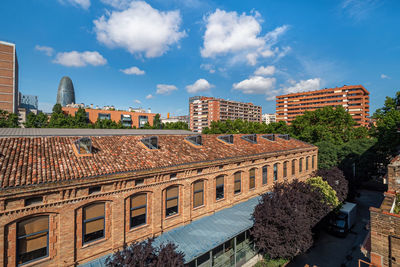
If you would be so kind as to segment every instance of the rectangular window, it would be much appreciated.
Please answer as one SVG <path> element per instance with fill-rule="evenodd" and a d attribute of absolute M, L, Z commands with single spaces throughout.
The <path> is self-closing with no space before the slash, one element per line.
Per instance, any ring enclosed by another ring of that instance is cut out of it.
<path fill-rule="evenodd" d="M 26 199 L 25 200 L 25 206 L 28 206 L 42 204 L 43 202 L 43 197 L 41 196 L 35 196 L 37 197 L 33 197 Z"/>
<path fill-rule="evenodd" d="M 105 221 L 105 203 L 96 203 L 98 204 L 93 204 L 84 208 L 83 209 L 83 243 L 87 243 L 104 237 Z"/>
<path fill-rule="evenodd" d="M 301 173 L 302 172 L 303 158 L 300 158 L 299 163 L 299 173 Z"/>
<path fill-rule="evenodd" d="M 312 156 L 312 169 L 316 168 L 315 167 L 315 156 L 316 155 Z"/>
<path fill-rule="evenodd" d="M 170 175 L 170 180 L 173 180 L 177 178 L 177 174 L 175 173 L 171 174 Z"/>
<path fill-rule="evenodd" d="M 224 197 L 224 177 L 222 176 L 216 178 L 216 200 L 223 199 Z"/>
<path fill-rule="evenodd" d="M 194 183 L 193 188 L 193 206 L 194 208 L 199 207 L 204 205 L 204 181 L 198 181 Z"/>
<path fill-rule="evenodd" d="M 178 196 L 179 190 L 177 186 L 173 187 L 171 187 L 166 190 L 166 217 L 174 215 L 178 213 L 178 205 L 179 201 Z"/>
<path fill-rule="evenodd" d="M 278 165 L 276 162 L 273 166 L 274 177 L 274 181 L 277 181 L 278 179 Z"/>
<path fill-rule="evenodd" d="M 251 189 L 255 188 L 255 169 L 251 169 L 249 172 L 249 189 Z"/>
<path fill-rule="evenodd" d="M 234 174 L 234 194 L 237 194 L 241 192 L 241 174 L 242 173 L 238 172 Z"/>
<path fill-rule="evenodd" d="M 296 161 L 294 160 L 292 160 L 292 175 L 295 175 L 296 169 L 296 165 L 295 167 Z"/>
<path fill-rule="evenodd" d="M 144 184 L 144 179 L 143 178 L 141 179 L 136 179 L 135 182 L 135 186 L 139 186 Z"/>
<path fill-rule="evenodd" d="M 286 160 L 283 164 L 283 177 L 286 178 L 287 176 L 287 162 Z"/>
<path fill-rule="evenodd" d="M 101 186 L 92 186 L 94 187 L 89 187 L 88 193 L 89 195 L 99 193 L 101 192 Z"/>
<path fill-rule="evenodd" d="M 309 169 L 309 157 L 306 157 L 306 171 L 310 170 Z"/>
<path fill-rule="evenodd" d="M 263 185 L 266 185 L 268 182 L 268 166 L 263 166 L 262 171 L 262 179 Z"/>
<path fill-rule="evenodd" d="M 49 220 L 48 216 L 41 216 L 37 217 L 31 218 L 18 223 L 17 230 L 17 261 L 18 265 L 33 261 L 38 259 L 43 258 L 48 256 L 48 249 L 49 227 Z"/>
<path fill-rule="evenodd" d="M 131 214 L 130 219 L 130 227 L 132 228 L 146 224 L 147 204 L 147 195 L 145 194 L 141 194 L 131 197 L 131 206 L 130 210 Z"/>

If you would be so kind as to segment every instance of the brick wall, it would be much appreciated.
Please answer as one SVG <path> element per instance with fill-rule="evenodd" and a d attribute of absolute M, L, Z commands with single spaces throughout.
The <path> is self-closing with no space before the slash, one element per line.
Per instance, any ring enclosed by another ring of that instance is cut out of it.
<path fill-rule="evenodd" d="M 234 159 L 223 165 L 210 165 L 202 167 L 201 174 L 198 169 L 190 166 L 176 170 L 177 176 L 175 180 L 170 180 L 171 171 L 153 172 L 142 176 L 122 175 L 117 179 L 98 178 L 91 181 L 75 181 L 69 185 L 61 188 L 49 185 L 29 191 L 14 192 L 0 199 L 0 243 L 5 253 L 0 254 L 0 266 L 15 266 L 16 256 L 16 224 L 24 219 L 39 215 L 49 215 L 49 257 L 25 265 L 50 266 L 71 266 L 89 261 L 118 249 L 126 244 L 149 237 L 159 235 L 164 232 L 233 205 L 271 190 L 273 186 L 273 164 L 278 163 L 278 182 L 290 181 L 296 178 L 303 180 L 309 177 L 313 171 L 310 159 L 308 171 L 305 166 L 305 158 L 309 156 L 315 156 L 317 161 L 317 150 L 313 147 L 292 152 L 280 152 L 268 157 L 263 156 Z M 105 237 L 88 244 L 82 244 L 82 212 L 85 205 L 99 202 L 105 203 Z M 147 193 L 147 224 L 131 229 L 129 223 L 130 215 L 130 197 L 137 193 Z M 176 184 L 179 188 L 179 213 L 165 219 L 165 189 Z M 193 209 L 193 182 L 204 179 L 204 205 Z M 215 178 L 224 174 L 224 199 L 215 201 Z M 24 199 L 34 195 L 43 196 L 43 203 L 32 206 L 24 207 Z M 234 174 L 237 170 L 241 172 L 242 185 L 240 194 L 234 194 Z M 256 185 L 254 189 L 249 189 L 249 172 L 251 168 L 256 168 Z M 268 184 L 262 185 L 262 168 L 268 164 Z M 89 187 L 101 185 L 101 192 L 89 196 Z M 288 175 L 284 179 L 282 165 L 287 160 Z M 293 176 L 290 162 L 296 158 L 296 172 Z M 300 158 L 304 158 L 303 163 L 303 172 L 299 173 L 298 163 Z M 135 187 L 135 181 L 139 178 L 144 178 L 144 184 Z"/>

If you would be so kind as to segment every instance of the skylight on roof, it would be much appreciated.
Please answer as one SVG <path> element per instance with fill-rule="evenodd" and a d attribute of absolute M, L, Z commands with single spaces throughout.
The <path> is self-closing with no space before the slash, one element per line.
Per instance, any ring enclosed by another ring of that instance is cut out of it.
<path fill-rule="evenodd" d="M 234 141 L 232 140 L 234 139 L 233 135 L 225 135 L 221 136 L 218 136 L 218 139 L 224 142 L 229 144 L 233 144 Z"/>
<path fill-rule="evenodd" d="M 270 141 L 275 141 L 275 135 L 273 134 L 265 134 L 267 135 L 262 135 L 261 137 Z"/>
<path fill-rule="evenodd" d="M 156 136 L 150 136 L 152 137 L 143 138 L 141 141 L 147 148 L 152 149 L 159 149 L 158 142 L 158 137 Z"/>
<path fill-rule="evenodd" d="M 289 134 L 282 134 L 278 135 L 278 137 L 283 139 L 286 140 L 290 140 L 290 138 Z"/>
<path fill-rule="evenodd" d="M 82 137 L 84 138 L 80 138 L 77 140 L 75 142 L 76 147 L 79 154 L 88 154 L 92 153 L 92 142 L 90 138 L 88 137 Z"/>
<path fill-rule="evenodd" d="M 249 135 L 245 135 L 241 137 L 242 139 L 254 144 L 257 144 L 257 135 L 255 134 L 247 134 Z"/>
<path fill-rule="evenodd" d="M 200 135 L 197 135 L 193 136 L 189 136 L 184 139 L 195 145 L 200 146 L 202 145 L 202 136 Z"/>

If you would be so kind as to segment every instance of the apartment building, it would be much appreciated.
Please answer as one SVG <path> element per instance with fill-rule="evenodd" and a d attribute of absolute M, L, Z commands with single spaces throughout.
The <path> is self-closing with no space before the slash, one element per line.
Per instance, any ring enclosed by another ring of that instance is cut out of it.
<path fill-rule="evenodd" d="M 112 120 L 116 122 L 121 122 L 124 126 L 128 127 L 132 127 L 141 128 L 148 122 L 152 127 L 154 118 L 156 114 L 154 113 L 136 112 L 116 110 L 106 109 L 97 109 L 85 108 L 87 118 L 90 123 L 95 123 L 99 119 L 107 119 Z M 68 115 L 75 116 L 76 112 L 78 111 L 78 107 L 62 107 L 63 112 Z"/>
<path fill-rule="evenodd" d="M 196 96 L 189 98 L 190 126 L 189 126 L 192 131 L 197 132 L 202 132 L 202 129 L 210 126 L 212 121 L 220 121 L 241 119 L 243 120 L 257 122 L 262 122 L 262 106 L 256 106 L 251 103 L 246 103 L 210 97 Z"/>
<path fill-rule="evenodd" d="M 328 106 L 343 106 L 349 113 L 357 123 L 360 126 L 369 126 L 369 92 L 361 85 L 354 85 L 352 86 L 346 86 L 312 91 L 296 93 L 278 96 L 276 98 L 276 112 L 277 114 L 276 121 L 284 121 L 289 124 L 299 115 L 303 115 L 305 111 L 311 111 Z"/>
<path fill-rule="evenodd" d="M 18 100 L 19 96 L 18 91 L 18 64 L 15 44 L 2 41 L 0 41 L 0 110 L 4 110 L 13 113 L 18 113 Z"/>
<path fill-rule="evenodd" d="M 266 123 L 267 124 L 269 124 L 273 122 L 276 122 L 276 114 L 263 114 L 262 117 L 262 121 Z"/>
<path fill-rule="evenodd" d="M 58 129 L 35 130 L 29 129 L 16 129 L 9 131 L 0 129 L 0 176 L 0 251 L 0 266 L 102 266 L 106 257 L 126 244 L 156 236 L 156 242 L 173 242 L 185 255 L 185 263 L 191 266 L 238 266 L 255 255 L 253 242 L 249 234 L 252 224 L 251 214 L 261 194 L 271 191 L 275 183 L 296 179 L 305 180 L 317 169 L 317 147 L 291 138 L 286 135 L 215 135 L 171 134 L 162 130 L 151 130 L 145 135 L 143 130 L 127 130 L 68 129 L 67 133 Z"/>

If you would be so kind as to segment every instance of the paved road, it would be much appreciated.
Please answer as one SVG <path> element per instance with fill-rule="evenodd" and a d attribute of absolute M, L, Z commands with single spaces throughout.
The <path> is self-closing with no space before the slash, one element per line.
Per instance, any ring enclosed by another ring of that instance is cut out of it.
<path fill-rule="evenodd" d="M 356 200 L 358 205 L 357 216 L 357 221 L 351 232 L 344 238 L 336 237 L 329 234 L 326 231 L 322 230 L 318 238 L 309 252 L 299 256 L 295 257 L 288 267 L 304 267 L 306 263 L 311 266 L 326 267 L 331 267 L 358 266 L 358 259 L 363 259 L 369 261 L 361 254 L 360 247 L 368 232 L 365 227 L 368 222 L 370 217 L 369 210 L 369 206 L 379 207 L 384 198 L 383 193 L 373 191 L 361 190 L 360 195 Z"/>

